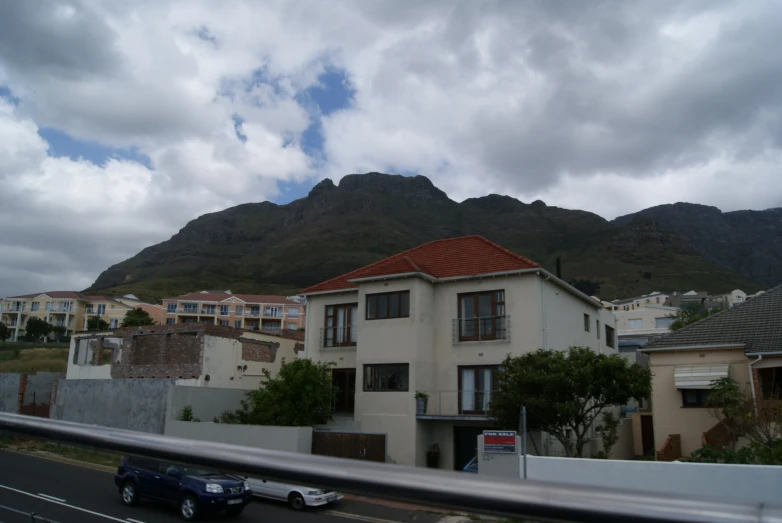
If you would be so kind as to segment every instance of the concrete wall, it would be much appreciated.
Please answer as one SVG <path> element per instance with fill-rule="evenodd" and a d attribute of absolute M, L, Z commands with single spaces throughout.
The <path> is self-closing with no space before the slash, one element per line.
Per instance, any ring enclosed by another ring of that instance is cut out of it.
<path fill-rule="evenodd" d="M 288 427 L 245 425 L 233 425 L 223 424 L 174 421 L 169 421 L 166 427 L 165 435 L 197 440 L 254 447 L 275 450 L 304 453 L 311 454 L 312 442 L 312 427 Z"/>
<path fill-rule="evenodd" d="M 650 352 L 650 367 L 653 373 L 652 384 L 652 401 L 655 447 L 659 452 L 669 434 L 681 434 L 682 454 L 686 457 L 702 446 L 702 434 L 718 422 L 709 412 L 707 408 L 683 407 L 681 391 L 675 388 L 674 370 L 677 365 L 729 364 L 729 377 L 736 381 L 747 394 L 751 394 L 748 361 L 742 349 L 722 349 L 718 350 Z"/>
<path fill-rule="evenodd" d="M 53 419 L 154 433 L 164 433 L 169 388 L 173 385 L 173 380 L 163 379 L 144 379 L 140 380 L 122 379 L 112 380 L 63 380 L 59 381 L 55 402 L 50 415 Z"/>
<path fill-rule="evenodd" d="M 570 484 L 587 485 L 597 488 L 616 489 L 630 489 L 661 494 L 712 497 L 716 499 L 761 502 L 776 502 L 779 498 L 779 487 L 782 483 L 782 467 L 776 466 L 710 464 L 675 462 L 627 461 L 545 457 L 529 456 L 527 466 L 527 478 L 531 480 L 547 481 Z M 520 472 L 523 463 L 519 460 Z"/>
<path fill-rule="evenodd" d="M 18 413 L 19 390 L 21 385 L 22 375 L 14 373 L 0 373 L 0 412 L 14 413 Z"/>
<path fill-rule="evenodd" d="M 670 332 L 668 328 L 656 328 L 656 319 L 661 319 L 674 314 L 678 311 L 678 308 L 658 305 L 650 305 L 644 308 L 630 311 L 619 310 L 614 312 L 616 319 L 616 324 L 620 335 L 627 336 L 635 335 L 639 336 L 651 334 L 666 334 Z M 630 325 L 629 320 L 641 320 L 641 327 L 630 329 Z"/>
<path fill-rule="evenodd" d="M 241 406 L 241 400 L 246 399 L 246 391 L 240 389 L 208 388 L 175 385 L 171 387 L 168 394 L 166 424 L 178 420 L 183 408 L 188 405 L 192 408 L 194 417 L 199 419 L 203 422 L 209 422 L 226 410 L 238 410 Z"/>
<path fill-rule="evenodd" d="M 44 403 L 48 405 L 50 401 L 52 388 L 54 382 L 65 378 L 65 373 L 43 372 L 39 372 L 35 375 L 28 375 L 26 387 L 23 401 L 25 405 L 30 405 L 34 402 L 38 404 Z"/>

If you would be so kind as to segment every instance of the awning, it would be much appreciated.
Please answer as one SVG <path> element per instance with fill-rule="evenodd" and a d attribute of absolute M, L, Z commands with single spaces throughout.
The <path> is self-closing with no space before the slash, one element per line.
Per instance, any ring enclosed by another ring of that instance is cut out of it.
<path fill-rule="evenodd" d="M 728 377 L 729 364 L 712 364 L 710 365 L 692 365 L 676 366 L 674 371 L 675 385 L 676 389 L 711 389 L 714 381 L 718 379 Z"/>

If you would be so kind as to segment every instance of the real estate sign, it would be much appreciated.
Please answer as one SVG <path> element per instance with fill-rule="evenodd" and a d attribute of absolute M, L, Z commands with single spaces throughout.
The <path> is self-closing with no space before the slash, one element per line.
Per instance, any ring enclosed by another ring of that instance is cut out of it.
<path fill-rule="evenodd" d="M 517 452 L 516 445 L 516 431 L 483 431 L 483 453 L 509 453 L 514 454 Z"/>

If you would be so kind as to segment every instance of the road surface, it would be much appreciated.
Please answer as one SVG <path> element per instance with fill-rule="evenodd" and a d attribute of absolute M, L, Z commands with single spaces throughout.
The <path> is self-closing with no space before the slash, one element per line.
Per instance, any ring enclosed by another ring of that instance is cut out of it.
<path fill-rule="evenodd" d="M 58 523 L 168 523 L 180 521 L 176 507 L 144 500 L 136 507 L 127 507 L 122 504 L 110 473 L 22 454 L 0 450 L 0 523 L 30 523 L 30 512 Z M 204 521 L 270 522 L 277 523 L 349 523 L 353 521 L 364 521 L 370 523 L 408 522 L 413 523 L 436 523 L 442 519 L 437 515 L 370 504 L 343 501 L 325 509 L 315 509 L 298 512 L 291 510 L 286 504 L 270 501 L 254 501 L 237 520 L 222 516 L 208 516 Z"/>

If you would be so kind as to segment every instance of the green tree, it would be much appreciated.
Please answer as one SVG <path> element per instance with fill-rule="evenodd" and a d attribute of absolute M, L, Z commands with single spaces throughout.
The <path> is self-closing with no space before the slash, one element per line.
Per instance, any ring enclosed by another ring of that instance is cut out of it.
<path fill-rule="evenodd" d="M 639 401 L 649 396 L 651 389 L 651 373 L 649 369 L 629 362 L 617 355 L 599 354 L 587 347 L 571 347 L 568 351 L 540 350 L 515 357 L 508 356 L 501 365 L 497 378 L 500 385 L 490 404 L 491 415 L 503 429 L 518 430 L 521 405 L 526 406 L 528 429 L 548 432 L 561 442 L 568 455 L 583 456 L 583 448 L 589 440 L 589 431 L 598 416 L 608 407 L 625 405 L 631 397 Z"/>
<path fill-rule="evenodd" d="M 751 444 L 759 448 L 759 452 L 778 453 L 779 444 L 782 439 L 782 410 L 776 402 L 760 401 L 756 404 L 754 400 L 743 392 L 737 382 L 728 377 L 715 380 L 712 384 L 712 388 L 707 398 L 707 404 L 710 414 L 721 423 L 729 433 L 731 442 L 730 450 L 734 449 L 736 439 L 740 436 L 745 437 Z"/>
<path fill-rule="evenodd" d="M 2 340 L 4 346 L 6 341 L 10 336 L 11 334 L 11 331 L 4 323 L 0 323 L 0 340 Z"/>
<path fill-rule="evenodd" d="M 131 327 L 155 325 L 155 322 L 149 314 L 144 310 L 140 308 L 135 308 L 128 311 L 125 316 L 122 323 L 122 327 Z"/>
<path fill-rule="evenodd" d="M 317 363 L 307 359 L 298 359 L 288 363 L 283 359 L 278 375 L 273 377 L 267 369 L 262 370 L 264 377 L 258 389 L 247 392 L 247 400 L 242 402 L 242 408 L 232 414 L 228 412 L 222 414 L 218 421 L 225 423 L 234 423 L 285 426 L 310 426 L 317 420 L 324 418 L 331 419 L 331 411 L 335 393 L 332 385 L 331 368 L 333 363 Z"/>
<path fill-rule="evenodd" d="M 32 341 L 39 341 L 46 338 L 54 327 L 46 321 L 38 318 L 28 318 L 25 328 L 26 338 Z"/>
<path fill-rule="evenodd" d="M 109 326 L 108 323 L 97 316 L 93 316 L 87 319 L 87 331 L 94 331 L 107 330 Z"/>
<path fill-rule="evenodd" d="M 678 330 L 700 320 L 708 317 L 721 311 L 717 310 L 704 309 L 698 303 L 688 303 L 682 305 L 676 314 L 669 315 L 668 317 L 674 319 L 674 322 L 669 327 L 671 331 Z"/>

